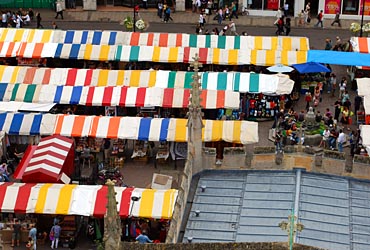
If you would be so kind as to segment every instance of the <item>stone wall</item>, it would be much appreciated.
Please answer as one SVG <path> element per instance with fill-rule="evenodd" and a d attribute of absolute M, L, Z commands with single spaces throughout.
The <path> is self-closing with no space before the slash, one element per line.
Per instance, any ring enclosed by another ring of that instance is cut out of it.
<path fill-rule="evenodd" d="M 179 182 L 178 195 L 175 205 L 173 216 L 171 222 L 170 228 L 166 239 L 166 243 L 176 243 L 181 230 L 181 224 L 184 220 L 183 221 L 184 216 L 190 188 L 193 175 L 193 169 L 192 162 L 186 161 L 183 174 L 180 178 Z M 135 249 L 130 247 L 124 249 Z"/>
<path fill-rule="evenodd" d="M 363 178 L 370 179 L 370 157 L 366 156 L 359 155 L 355 155 L 353 159 L 352 172 L 352 176 L 358 178 Z"/>
<path fill-rule="evenodd" d="M 239 169 L 246 168 L 246 162 L 245 164 L 246 158 L 246 152 L 245 147 L 226 147 L 225 146 L 223 155 L 224 157 L 222 163 L 221 168 L 228 169 Z"/>
<path fill-rule="evenodd" d="M 183 244 L 185 243 L 173 244 L 146 244 L 126 243 L 122 244 L 121 249 L 140 250 L 211 250 L 231 250 L 229 249 L 238 250 L 242 250 L 246 249 L 251 250 L 287 250 L 288 248 L 287 243 L 279 243 L 269 242 L 267 243 L 189 243 Z M 320 248 L 295 244 L 292 250 L 320 250 Z"/>
<path fill-rule="evenodd" d="M 175 206 L 174 213 L 172 218 L 169 232 L 166 239 L 166 243 L 176 243 L 180 234 L 184 215 L 185 215 L 187 202 L 188 202 L 189 194 L 191 187 L 192 178 L 195 173 L 193 172 L 194 168 L 191 161 L 186 161 L 184 169 L 184 173 L 181 176 L 179 181 L 178 196 Z M 203 170 L 207 169 L 211 169 L 215 168 L 216 154 L 216 148 L 202 148 L 202 166 Z"/>

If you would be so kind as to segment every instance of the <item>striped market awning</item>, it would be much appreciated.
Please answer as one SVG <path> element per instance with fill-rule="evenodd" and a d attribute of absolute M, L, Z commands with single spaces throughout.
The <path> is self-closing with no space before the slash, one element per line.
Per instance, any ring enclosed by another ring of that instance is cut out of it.
<path fill-rule="evenodd" d="M 98 87 L 113 86 L 146 87 L 172 88 L 179 89 L 190 89 L 193 78 L 194 72 L 153 70 L 115 70 L 93 69 L 51 68 L 25 67 L 13 66 L 0 66 L 0 83 L 9 83 L 13 84 L 17 83 L 26 84 L 53 85 L 78 86 L 100 86 Z M 229 72 L 200 72 L 200 80 L 202 89 L 213 90 L 229 90 L 239 92 L 274 94 L 276 93 L 285 94 L 290 94 L 294 84 L 290 79 L 289 83 L 291 88 L 286 88 L 286 79 L 283 79 L 277 75 L 272 75 L 251 73 Z M 2 99 L 1 92 L 4 86 L 0 86 L 0 97 Z"/>
<path fill-rule="evenodd" d="M 56 30 L 18 29 L 9 28 L 0 30 L 0 42 L 16 42 L 39 43 L 81 44 L 102 45 L 115 45 L 138 46 L 171 47 L 211 48 L 226 49 L 268 50 L 276 50 L 309 51 L 309 39 L 305 37 L 287 37 L 281 36 L 277 37 L 261 36 L 229 36 L 207 35 L 202 35 L 174 33 L 139 33 L 116 31 L 80 30 Z"/>
<path fill-rule="evenodd" d="M 0 113 L 0 131 L 3 131 L 8 134 L 13 135 L 53 135 L 54 126 L 56 121 L 56 116 L 51 114 L 37 114 L 30 113 L 32 114 L 18 113 Z"/>
<path fill-rule="evenodd" d="M 108 190 L 107 186 L 93 185 L 44 184 L 15 183 L 8 182 L 4 183 L 0 183 L 0 211 L 3 213 L 23 213 L 70 215 L 92 216 L 97 217 L 102 217 L 106 214 L 107 196 Z M 172 218 L 173 213 L 178 191 L 173 189 L 165 190 L 146 189 L 136 188 L 115 187 L 117 206 L 117 210 L 121 218 L 126 218 L 130 216 L 141 218 L 168 219 Z M 138 201 L 134 202 L 131 200 L 131 196 L 140 197 Z"/>
<path fill-rule="evenodd" d="M 16 57 L 17 55 L 17 51 L 18 51 L 21 44 L 20 42 L 0 42 L 0 57 L 6 57 L 4 58 L 12 57 Z"/>
<path fill-rule="evenodd" d="M 70 137 L 85 137 L 114 138 L 153 141 L 164 141 L 187 142 L 187 119 L 167 118 L 120 117 L 100 116 L 57 115 L 51 114 L 34 114 L 12 113 L 0 113 L 0 130 L 8 134 L 17 135 L 58 135 Z M 246 144 L 258 142 L 258 122 L 231 120 L 203 120 L 204 127 L 202 130 L 202 141 L 222 141 Z"/>
<path fill-rule="evenodd" d="M 103 61 L 114 61 L 117 48 L 116 46 L 108 45 L 104 45 L 82 44 L 58 44 L 54 54 L 53 58 L 70 59 L 88 60 Z"/>
<path fill-rule="evenodd" d="M 59 183 L 70 183 L 70 177 L 74 170 L 73 164 L 74 158 L 74 145 L 73 140 L 62 136 L 54 135 L 42 138 L 38 145 L 32 150 L 33 154 L 26 160 L 23 159 L 18 166 L 14 177 L 18 179 L 22 179 L 22 182 L 29 183 L 38 183 L 42 182 Z"/>
<path fill-rule="evenodd" d="M 65 136 L 76 136 L 81 137 L 85 136 L 103 138 L 114 138 L 153 141 L 164 141 L 187 142 L 187 119 L 165 118 L 120 117 L 96 116 L 57 115 L 57 118 L 54 133 Z M 202 133 L 202 140 L 206 142 L 209 141 L 219 141 L 223 140 L 229 142 L 246 144 L 258 142 L 258 123 L 246 121 L 233 121 L 211 120 L 203 120 L 204 126 Z"/>
<path fill-rule="evenodd" d="M 196 53 L 200 57 L 199 62 L 206 64 L 235 65 L 248 65 L 250 64 L 264 66 L 269 66 L 277 64 L 292 65 L 292 64 L 303 63 L 307 61 L 307 51 L 290 51 L 268 50 L 247 50 L 229 49 L 207 48 L 174 47 L 135 46 L 117 45 L 116 56 L 115 61 L 132 62 L 143 62 L 148 61 L 166 63 L 188 63 L 192 61 Z"/>
<path fill-rule="evenodd" d="M 58 34 L 60 32 L 59 30 L 37 29 L 24 29 L 10 28 L 0 29 L 0 42 L 18 42 L 39 43 L 52 43 L 54 40 L 54 34 Z"/>
<path fill-rule="evenodd" d="M 370 38 L 368 37 L 351 37 L 351 41 L 352 47 L 354 52 L 366 53 L 370 53 Z"/>
<path fill-rule="evenodd" d="M 175 47 L 136 46 L 116 45 L 67 44 L 47 43 L 28 43 L 22 42 L 21 45 L 11 42 L 3 42 L 1 45 L 0 57 L 8 57 L 13 56 L 28 58 L 54 58 L 84 60 L 109 61 L 136 62 L 150 62 L 173 63 L 188 63 L 192 61 L 195 54 L 199 55 L 201 63 L 208 64 L 233 65 L 248 65 L 250 64 L 264 66 L 269 66 L 277 64 L 289 65 L 303 63 L 307 62 L 307 51 L 300 51 L 286 50 L 282 51 L 278 50 L 251 50 L 207 48 Z"/>
<path fill-rule="evenodd" d="M 0 97 L 3 96 L 0 100 L 5 102 L 10 101 L 49 104 L 53 103 L 58 104 L 72 104 L 92 106 L 113 106 L 136 107 L 154 107 L 177 108 L 188 108 L 190 95 L 190 89 L 148 88 L 126 87 L 94 87 L 72 86 L 39 85 L 29 84 L 4 84 L 0 83 Z M 239 104 L 240 96 L 239 92 L 216 90 L 203 90 L 201 93 L 201 104 L 204 109 L 211 109 L 222 108 L 239 109 Z M 4 85 L 8 85 L 3 93 Z"/>

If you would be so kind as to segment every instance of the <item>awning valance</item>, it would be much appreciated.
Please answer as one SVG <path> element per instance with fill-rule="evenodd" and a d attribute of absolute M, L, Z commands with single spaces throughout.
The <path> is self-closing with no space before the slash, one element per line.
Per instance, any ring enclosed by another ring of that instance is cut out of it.
<path fill-rule="evenodd" d="M 190 89 L 193 78 L 194 72 L 153 70 L 115 70 L 93 69 L 52 68 L 23 67 L 15 66 L 0 66 L 0 83 L 19 83 L 28 84 L 51 85 L 82 86 L 119 86 L 142 87 L 150 87 Z M 294 84 L 293 80 L 287 80 L 276 75 L 272 75 L 238 72 L 200 72 L 200 80 L 202 89 L 213 90 L 230 90 L 240 92 L 274 94 L 278 92 L 281 94 L 290 94 Z M 0 86 L 0 100 L 2 97 L 1 93 L 4 93 L 4 86 Z M 286 88 L 288 83 L 291 88 Z"/>
<path fill-rule="evenodd" d="M 11 183 L 0 183 L 0 209 L 2 213 L 28 213 L 45 214 L 76 215 L 102 217 L 106 214 L 107 196 L 108 191 L 107 186 L 95 185 L 74 185 L 52 184 L 37 184 Z M 117 204 L 117 210 L 120 216 L 124 218 L 131 216 L 142 218 L 167 219 L 171 219 L 173 214 L 174 208 L 178 193 L 178 191 L 173 189 L 165 190 L 146 189 L 136 188 L 115 187 Z M 131 196 L 140 197 L 139 201 L 133 202 Z"/>
<path fill-rule="evenodd" d="M 281 36 L 277 37 L 261 36 L 229 36 L 207 35 L 202 35 L 175 33 L 139 33 L 116 31 L 82 30 L 52 30 L 18 29 L 8 28 L 0 30 L 0 42 L 16 42 L 39 43 L 81 44 L 102 45 L 117 45 L 140 46 L 173 47 L 211 48 L 228 49 L 245 49 L 268 50 L 292 50 L 305 51 L 309 50 L 309 40 L 305 37 L 287 37 Z"/>
<path fill-rule="evenodd" d="M 24 102 L 44 104 L 72 104 L 94 106 L 114 106 L 137 107 L 155 107 L 178 108 L 187 108 L 189 104 L 190 93 L 190 89 L 139 88 L 133 87 L 93 87 L 71 86 L 40 85 L 22 84 L 7 84 L 7 88 L 3 97 L 0 101 L 8 102 L 9 101 Z M 238 92 L 217 90 L 202 90 L 201 95 L 202 100 L 201 104 L 203 108 L 208 109 L 224 108 L 239 109 L 240 94 Z M 2 85 L 0 82 L 0 89 L 2 89 Z"/>
<path fill-rule="evenodd" d="M 7 102 L 0 101 L 0 112 L 15 112 L 22 111 L 41 112 L 47 112 L 51 110 L 55 105 L 55 103 L 46 103 L 48 104 L 42 103 L 33 103 L 6 101 Z"/>
<path fill-rule="evenodd" d="M 13 135 L 49 135 L 53 134 L 54 127 L 56 120 L 56 116 L 51 114 L 35 114 L 13 113 L 0 113 L 0 131 L 3 131 L 8 134 Z"/>

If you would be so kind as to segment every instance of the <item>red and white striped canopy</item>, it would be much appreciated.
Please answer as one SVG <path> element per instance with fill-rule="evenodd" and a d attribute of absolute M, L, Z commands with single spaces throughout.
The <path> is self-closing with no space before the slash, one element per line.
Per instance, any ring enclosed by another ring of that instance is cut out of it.
<path fill-rule="evenodd" d="M 73 167 L 69 167 L 71 159 L 73 162 L 73 140 L 62 136 L 57 135 L 53 135 L 42 139 L 33 153 L 32 157 L 30 158 L 29 162 L 25 162 L 18 167 L 24 167 L 24 172 L 22 178 L 22 182 L 58 182 L 69 183 L 70 179 L 69 179 L 68 175 L 72 174 Z"/>

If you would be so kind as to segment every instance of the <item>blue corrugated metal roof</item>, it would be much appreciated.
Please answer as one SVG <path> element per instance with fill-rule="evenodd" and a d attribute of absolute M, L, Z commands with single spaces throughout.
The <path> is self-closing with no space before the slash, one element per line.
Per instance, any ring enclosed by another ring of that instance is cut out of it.
<path fill-rule="evenodd" d="M 183 242 L 187 242 L 187 237 L 193 237 L 192 242 L 230 242 L 287 241 L 287 233 L 280 229 L 278 225 L 282 220 L 286 222 L 293 206 L 297 208 L 298 221 L 304 225 L 304 230 L 297 234 L 296 242 L 303 244 L 329 249 L 342 250 L 370 250 L 370 182 L 348 178 L 305 172 L 298 175 L 298 170 L 291 171 L 209 171 L 202 174 L 199 179 L 197 190 L 194 197 L 184 235 Z M 201 186 L 207 186 L 203 193 Z M 200 211 L 199 216 L 195 215 L 197 210 Z"/>

